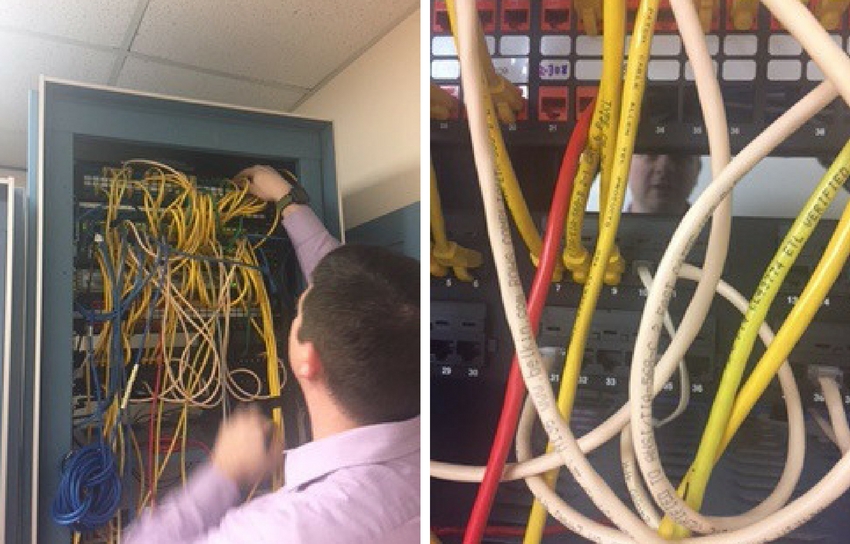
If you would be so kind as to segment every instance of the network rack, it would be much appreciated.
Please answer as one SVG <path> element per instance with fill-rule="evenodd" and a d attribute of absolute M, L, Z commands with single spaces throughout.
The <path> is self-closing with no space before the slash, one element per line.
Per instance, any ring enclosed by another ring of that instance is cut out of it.
<path fill-rule="evenodd" d="M 463 281 L 449 269 L 444 276 L 431 276 L 431 460 L 478 466 L 486 464 L 503 401 L 514 348 L 497 279 L 472 152 L 456 47 L 450 29 L 446 1 L 432 0 L 430 13 L 430 81 L 458 99 L 456 112 L 449 108 L 431 119 L 431 156 L 448 240 L 482 255 L 483 264 L 467 268 L 472 281 Z M 510 160 L 537 231 L 543 233 L 564 150 L 579 114 L 598 90 L 602 53 L 601 27 L 591 36 L 574 1 L 479 0 L 475 3 L 495 71 L 517 85 L 525 99 L 514 123 L 500 123 Z M 824 78 L 796 41 L 757 2 L 749 30 L 734 30 L 731 1 L 719 2 L 706 37 L 725 103 L 733 156 Z M 623 214 L 615 242 L 627 265 L 620 282 L 602 289 L 585 348 L 570 426 L 576 438 L 597 427 L 627 400 L 631 353 L 647 294 L 635 270 L 638 264 L 655 271 L 681 216 Z M 709 148 L 695 85 L 668 1 L 661 0 L 634 153 L 708 155 Z M 702 511 L 716 516 L 739 514 L 760 503 L 774 487 L 783 466 L 789 427 L 781 390 L 773 382 L 713 472 Z M 718 297 L 684 361 L 691 377 L 689 407 L 678 419 L 656 430 L 661 458 L 670 480 L 676 484 L 689 468 L 742 316 Z M 831 365 L 843 371 L 843 404 L 850 407 L 850 318 L 850 268 L 845 267 L 807 330 L 789 358 L 806 410 L 825 413 L 823 395 L 808 374 L 812 365 Z M 791 219 L 735 217 L 723 279 L 751 297 L 766 267 L 790 227 Z M 555 392 L 583 286 L 565 274 L 550 285 L 536 341 L 555 368 L 548 376 Z M 786 157 L 814 156 L 830 162 L 850 137 L 847 107 L 836 100 L 770 153 Z M 461 541 L 479 485 L 431 478 L 431 525 L 444 544 Z M 823 219 L 796 262 L 765 320 L 775 331 L 790 313 L 822 254 L 837 222 Z M 521 542 L 533 497 L 524 481 L 501 482 L 487 524 L 516 531 L 483 538 L 482 542 Z M 850 505 L 847 493 L 819 515 L 779 541 L 839 543 L 850 527 L 843 513 Z M 808 430 L 805 467 L 795 497 L 821 479 L 841 456 L 835 445 L 817 430 Z M 633 502 L 624 484 L 616 438 L 588 455 L 592 465 L 627 505 Z M 607 521 L 566 470 L 562 470 L 555 488 L 567 503 L 594 521 Z M 536 268 L 513 222 L 510 227 L 522 286 L 528 294 Z M 652 404 L 657 418 L 672 413 L 680 399 L 679 379 L 675 373 Z M 679 322 L 694 291 L 692 282 L 678 281 L 669 309 L 674 322 Z M 587 542 L 550 519 L 545 543 Z M 598 234 L 598 214 L 585 215 L 581 241 L 592 253 Z M 847 52 L 850 30 L 846 9 L 829 34 Z M 696 240 L 687 262 L 703 263 L 707 246 L 707 226 Z M 535 456 L 543 453 L 548 436 L 538 422 L 531 438 Z M 628 1 L 627 35 L 639 2 Z M 765 348 L 756 344 L 750 360 L 758 360 Z M 659 353 L 670 339 L 662 333 Z M 804 2 L 814 13 L 820 2 Z"/>
<path fill-rule="evenodd" d="M 51 509 L 65 455 L 83 446 L 89 437 L 74 425 L 89 420 L 93 413 L 89 397 L 99 389 L 92 375 L 91 340 L 107 328 L 90 317 L 105 307 L 104 273 L 94 263 L 92 249 L 117 232 L 144 231 L 146 204 L 139 189 L 123 191 L 111 222 L 103 215 L 109 191 L 117 185 L 147 188 L 149 193 L 168 201 L 173 190 L 164 185 L 147 185 L 146 174 L 156 169 L 179 172 L 195 193 L 214 203 L 241 187 L 230 182 L 239 171 L 254 164 L 266 164 L 296 176 L 311 196 L 311 206 L 333 235 L 340 237 L 339 201 L 336 188 L 331 129 L 328 122 L 286 116 L 278 113 L 129 92 L 43 79 L 31 119 L 37 141 L 30 159 L 29 239 L 34 240 L 27 303 L 29 339 L 24 360 L 31 361 L 34 383 L 30 386 L 31 410 L 21 423 L 34 451 L 32 464 L 24 467 L 31 477 L 21 489 L 22 513 L 13 525 L 17 541 L 71 542 L 70 531 L 52 520 Z M 305 285 L 291 244 L 271 208 L 259 203 L 231 224 L 222 222 L 216 231 L 225 249 L 236 243 L 249 244 L 258 262 L 254 267 L 268 296 L 274 339 L 284 339 L 296 312 L 296 298 Z M 123 331 L 128 357 L 142 361 L 127 393 L 128 407 L 122 417 L 130 429 L 148 424 L 150 405 L 134 405 L 133 398 L 149 397 L 160 365 L 143 359 L 163 334 L 155 325 L 163 310 L 152 303 L 148 319 L 137 322 L 136 329 Z M 248 304 L 229 313 L 229 341 L 225 355 L 231 368 L 246 369 L 264 377 L 270 365 L 267 349 L 250 325 L 261 309 Z M 222 414 L 221 406 L 216 409 L 189 408 L 186 417 L 191 423 L 184 459 L 163 466 L 161 493 L 180 483 L 181 463 L 187 470 L 206 459 Z M 259 403 L 268 414 L 281 408 L 287 443 L 298 444 L 309 438 L 305 407 L 295 380 L 286 381 L 279 396 Z M 137 466 L 126 474 L 120 508 L 124 527 L 135 510 L 145 469 Z M 270 384 L 236 372 L 233 376 L 235 385 L 268 397 Z M 168 338 L 175 356 L 196 346 L 185 333 Z M 173 411 L 163 411 L 162 436 L 174 430 Z M 101 531 L 84 535 L 83 542 L 98 542 L 109 536 Z M 285 342 L 276 342 L 280 358 L 276 363 L 286 365 Z M 157 247 L 170 252 L 165 235 L 155 241 Z M 215 315 L 198 307 L 199 319 Z M 136 239 L 154 240 L 143 232 Z M 116 171 L 126 177 L 117 182 Z M 141 158 L 155 163 L 132 162 Z"/>

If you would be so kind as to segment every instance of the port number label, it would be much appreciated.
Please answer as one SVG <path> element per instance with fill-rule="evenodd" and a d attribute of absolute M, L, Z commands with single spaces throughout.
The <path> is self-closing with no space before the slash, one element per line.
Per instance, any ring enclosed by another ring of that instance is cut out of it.
<path fill-rule="evenodd" d="M 446 376 L 450 376 L 452 373 L 452 368 L 449 366 L 442 366 L 441 369 L 441 375 Z"/>
<path fill-rule="evenodd" d="M 588 377 L 586 376 L 579 376 L 578 380 L 578 384 L 581 385 L 587 385 L 588 383 Z"/>
<path fill-rule="evenodd" d="M 479 375 L 479 369 L 475 368 L 469 368 L 468 370 L 467 368 L 467 373 L 468 377 L 473 378 L 477 378 Z"/>
<path fill-rule="evenodd" d="M 704 389 L 703 384 L 698 383 L 694 383 L 691 388 L 693 393 L 703 393 Z"/>
<path fill-rule="evenodd" d="M 609 387 L 615 387 L 617 384 L 617 378 L 615 377 L 606 377 L 605 381 L 605 385 Z"/>
<path fill-rule="evenodd" d="M 539 64 L 539 68 L 538 70 L 540 79 L 545 80 L 567 80 L 570 76 L 570 68 L 569 61 L 565 60 L 544 60 Z"/>

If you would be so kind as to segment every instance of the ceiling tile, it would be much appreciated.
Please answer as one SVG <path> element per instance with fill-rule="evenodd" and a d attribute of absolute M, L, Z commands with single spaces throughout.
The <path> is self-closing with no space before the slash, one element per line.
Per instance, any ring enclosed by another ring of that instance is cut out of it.
<path fill-rule="evenodd" d="M 140 0 L 2 0 L 0 4 L 0 25 L 74 39 L 96 44 L 110 46 L 117 46 L 121 44 Z"/>
<path fill-rule="evenodd" d="M 382 35 L 418 5 L 417 0 L 311 0 L 285 0 L 246 2 L 239 0 L 151 0 L 133 45 L 134 51 L 197 66 L 255 78 L 305 87 L 313 87 L 354 54 Z"/>
<path fill-rule="evenodd" d="M 24 169 L 26 168 L 26 157 L 27 139 L 25 130 L 9 130 L 5 128 L 0 128 L 0 164 L 4 167 L 14 167 Z"/>
<path fill-rule="evenodd" d="M 100 84 L 106 84 L 114 59 L 113 54 L 87 48 L 57 43 L 23 35 L 0 32 L 0 64 L 3 68 L 0 74 L 0 84 L 3 90 L 0 94 L 0 117 L 3 121 L 4 128 L 21 131 L 26 130 L 29 90 L 37 88 L 39 74 L 60 78 Z"/>
<path fill-rule="evenodd" d="M 272 87 L 236 79 L 201 73 L 187 69 L 131 57 L 126 62 L 119 76 L 117 84 L 121 87 L 196 99 L 281 111 L 288 111 L 301 98 L 302 93 L 297 91 Z"/>

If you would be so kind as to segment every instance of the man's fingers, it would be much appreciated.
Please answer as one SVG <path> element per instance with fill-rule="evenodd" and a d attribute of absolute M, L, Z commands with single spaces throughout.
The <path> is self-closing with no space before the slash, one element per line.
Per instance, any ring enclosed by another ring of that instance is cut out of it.
<path fill-rule="evenodd" d="M 254 176 L 257 172 L 257 166 L 252 166 L 241 171 L 234 176 L 234 180 L 245 180 L 250 183 L 252 181 Z"/>

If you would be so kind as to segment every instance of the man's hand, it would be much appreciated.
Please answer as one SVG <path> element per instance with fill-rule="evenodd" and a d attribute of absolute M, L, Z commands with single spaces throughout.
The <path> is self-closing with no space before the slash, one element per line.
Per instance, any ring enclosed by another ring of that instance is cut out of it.
<path fill-rule="evenodd" d="M 272 167 L 263 165 L 258 165 L 246 169 L 237 174 L 234 179 L 247 179 L 249 186 L 249 192 L 260 199 L 269 202 L 277 202 L 291 191 L 292 185 L 274 169 Z"/>
<path fill-rule="evenodd" d="M 229 478 L 240 486 L 250 486 L 256 483 L 276 469 L 283 462 L 283 437 L 275 437 L 272 441 L 271 446 L 267 447 L 267 439 L 273 429 L 271 421 L 263 416 L 254 408 L 238 409 L 221 425 L 211 457 L 213 464 Z"/>

